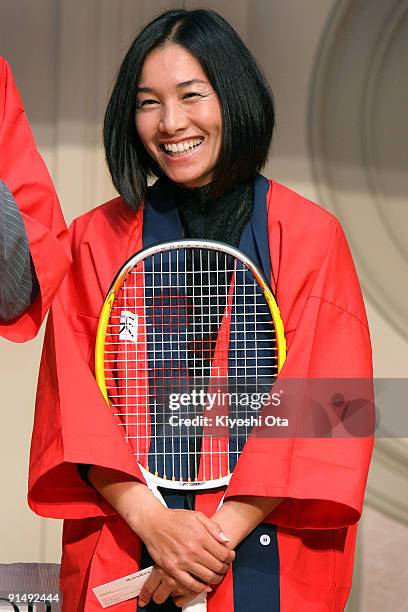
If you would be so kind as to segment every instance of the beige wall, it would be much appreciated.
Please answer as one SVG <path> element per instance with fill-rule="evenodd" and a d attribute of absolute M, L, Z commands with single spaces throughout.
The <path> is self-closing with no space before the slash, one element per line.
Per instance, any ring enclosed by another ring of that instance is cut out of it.
<path fill-rule="evenodd" d="M 403 323 L 403 309 L 407 300 L 405 234 L 407 184 L 402 160 L 406 158 L 406 110 L 398 101 L 407 97 L 401 77 L 406 74 L 407 42 L 406 1 L 356 0 L 255 0 L 213 1 L 204 2 L 227 17 L 239 31 L 272 81 L 278 108 L 278 128 L 267 173 L 336 212 L 346 229 L 364 288 L 373 341 L 376 375 L 402 377 L 407 375 L 407 337 Z M 103 112 L 118 63 L 138 26 L 166 7 L 183 6 L 184 2 L 129 0 L 2 0 L 0 7 L 0 53 L 10 61 L 38 143 L 53 176 L 68 221 L 113 195 L 104 165 L 100 133 Z M 0 418 L 1 437 L 0 490 L 0 562 L 59 560 L 59 523 L 36 518 L 26 507 L 26 474 L 36 375 L 41 346 L 40 338 L 23 347 L 0 341 L 0 366 L 3 397 Z M 371 472 L 356 573 L 356 586 L 349 609 L 376 612 L 404 610 L 406 573 L 399 571 L 408 542 L 407 451 L 406 441 L 380 441 Z M 391 306 L 387 315 L 381 305 L 385 294 Z M 389 583 L 393 584 L 393 606 L 389 607 Z M 188 2 L 189 7 L 201 2 Z"/>

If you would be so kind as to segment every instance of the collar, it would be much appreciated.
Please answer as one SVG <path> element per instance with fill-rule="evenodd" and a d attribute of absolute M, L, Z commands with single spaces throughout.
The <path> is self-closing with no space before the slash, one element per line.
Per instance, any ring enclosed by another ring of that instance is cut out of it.
<path fill-rule="evenodd" d="M 150 188 L 147 200 L 144 207 L 143 226 L 143 249 L 160 243 L 183 238 L 183 229 L 172 190 L 166 186 L 166 180 L 158 179 L 154 185 Z M 269 188 L 269 181 L 264 176 L 257 174 L 254 179 L 253 188 L 253 207 L 250 220 L 242 232 L 239 249 L 252 259 L 261 269 L 266 279 L 270 282 L 271 276 L 271 265 L 269 251 L 266 196 Z"/>

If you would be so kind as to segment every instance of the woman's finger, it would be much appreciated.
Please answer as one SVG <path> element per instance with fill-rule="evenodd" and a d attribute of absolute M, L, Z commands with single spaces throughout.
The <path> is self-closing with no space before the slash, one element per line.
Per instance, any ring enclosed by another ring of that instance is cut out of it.
<path fill-rule="evenodd" d="M 197 517 L 200 521 L 206 528 L 211 535 L 220 543 L 225 544 L 231 541 L 229 537 L 223 532 L 220 526 L 217 522 L 200 512 L 197 512 Z"/>
<path fill-rule="evenodd" d="M 172 575 L 176 581 L 176 582 L 180 584 L 183 588 L 193 592 L 197 595 L 199 593 L 204 592 L 209 592 L 213 589 L 206 584 L 204 584 L 198 580 L 186 571 L 181 570 Z M 198 566 L 198 564 L 195 564 L 198 568 L 203 566 Z"/>
<path fill-rule="evenodd" d="M 173 587 L 174 589 L 174 584 L 172 585 L 165 581 L 162 581 L 159 585 L 155 591 L 152 596 L 153 601 L 158 604 L 161 604 L 165 602 L 171 594 Z"/>
<path fill-rule="evenodd" d="M 144 584 L 138 598 L 138 607 L 145 607 L 150 601 L 160 584 L 162 579 L 161 574 L 158 568 L 154 567 L 152 572 Z"/>
<path fill-rule="evenodd" d="M 228 536 L 224 534 L 217 522 L 200 512 L 196 512 L 197 518 L 207 531 L 212 537 L 207 543 L 206 549 L 219 561 L 229 565 L 235 559 L 235 552 L 226 546 L 230 540 Z"/>
<path fill-rule="evenodd" d="M 229 549 L 224 545 L 221 544 L 213 538 L 210 539 L 205 542 L 205 549 L 217 560 L 221 563 L 228 566 L 232 563 L 235 558 L 235 552 Z"/>
<path fill-rule="evenodd" d="M 206 568 L 211 572 L 212 572 L 223 577 L 227 572 L 230 566 L 230 563 L 226 563 L 219 561 L 216 557 L 206 550 L 202 550 L 199 561 L 197 560 L 198 563 Z"/>
<path fill-rule="evenodd" d="M 198 562 L 191 562 L 189 571 L 193 576 L 197 578 L 203 583 L 210 585 L 214 585 L 220 583 L 225 576 L 225 572 L 221 574 L 216 573 L 210 570 L 204 565 Z"/>

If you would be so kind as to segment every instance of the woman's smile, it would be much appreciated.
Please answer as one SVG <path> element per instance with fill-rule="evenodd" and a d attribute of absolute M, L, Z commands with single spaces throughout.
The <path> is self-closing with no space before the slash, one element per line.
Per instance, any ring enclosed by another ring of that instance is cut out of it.
<path fill-rule="evenodd" d="M 196 152 L 204 140 L 204 137 L 192 139 L 176 142 L 167 142 L 159 145 L 162 150 L 171 158 L 183 158 Z"/>

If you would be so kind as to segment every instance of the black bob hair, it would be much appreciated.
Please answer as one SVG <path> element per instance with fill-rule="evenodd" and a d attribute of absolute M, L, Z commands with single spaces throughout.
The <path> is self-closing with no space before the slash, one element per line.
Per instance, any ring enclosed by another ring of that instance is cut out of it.
<path fill-rule="evenodd" d="M 114 185 L 123 198 L 132 209 L 136 210 L 147 194 L 147 178 L 155 176 L 162 176 L 162 172 L 155 160 L 148 154 L 138 136 L 135 125 L 136 92 L 144 61 L 150 51 L 167 43 L 177 44 L 189 51 L 200 63 L 218 97 L 221 108 L 223 132 L 220 156 L 215 169 L 211 189 L 213 196 L 220 196 L 236 184 L 252 177 L 261 169 L 267 159 L 275 121 L 274 102 L 269 85 L 249 51 L 233 28 L 219 15 L 213 11 L 201 9 L 190 10 L 169 10 L 150 22 L 134 40 L 123 61 L 106 111 L 103 134 L 106 159 Z"/>

